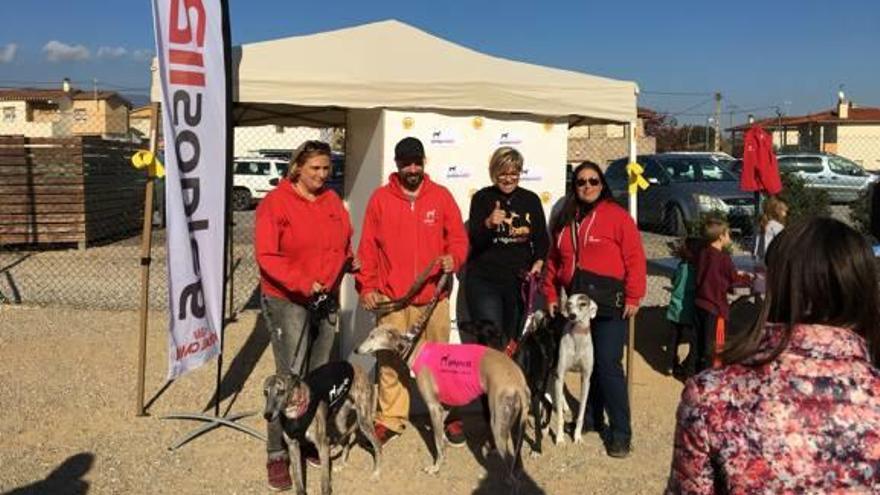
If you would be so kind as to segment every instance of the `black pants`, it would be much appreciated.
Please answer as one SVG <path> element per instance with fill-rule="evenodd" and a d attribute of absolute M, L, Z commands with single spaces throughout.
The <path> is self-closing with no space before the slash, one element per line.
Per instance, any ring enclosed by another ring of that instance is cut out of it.
<path fill-rule="evenodd" d="M 673 323 L 668 343 L 668 350 L 671 366 L 673 373 L 679 373 L 686 377 L 692 376 L 696 371 L 696 363 L 697 359 L 695 330 L 693 324 Z M 688 353 L 685 359 L 680 362 L 678 358 L 678 346 L 682 343 L 688 343 Z"/>
<path fill-rule="evenodd" d="M 696 343 L 694 355 L 696 359 L 696 371 L 698 372 L 712 367 L 716 349 L 716 334 L 718 319 L 718 315 L 698 307 L 696 310 L 696 315 L 697 325 L 695 329 L 696 337 Z"/>
<path fill-rule="evenodd" d="M 472 321 L 485 320 L 492 322 L 504 335 L 504 345 L 509 339 L 518 337 L 523 320 L 524 303 L 522 299 L 519 282 L 512 282 L 503 284 L 487 280 L 477 275 L 468 274 L 465 286 L 465 293 L 469 314 Z"/>
<path fill-rule="evenodd" d="M 598 317 L 592 320 L 591 334 L 594 347 L 594 368 L 592 373 L 585 422 L 591 422 L 590 426 L 597 429 L 604 424 L 603 413 L 607 413 L 610 430 L 608 441 L 620 441 L 629 443 L 632 437 L 630 413 L 625 374 L 622 366 L 623 350 L 626 342 L 627 328 L 626 320 L 614 318 Z"/>

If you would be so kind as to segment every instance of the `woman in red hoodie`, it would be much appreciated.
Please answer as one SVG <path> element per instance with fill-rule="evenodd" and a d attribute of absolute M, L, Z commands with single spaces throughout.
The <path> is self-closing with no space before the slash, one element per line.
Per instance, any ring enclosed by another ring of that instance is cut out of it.
<path fill-rule="evenodd" d="M 303 375 L 328 361 L 333 343 L 338 313 L 338 288 L 351 251 L 352 229 L 348 212 L 335 192 L 324 186 L 330 172 L 331 151 L 328 144 L 318 141 L 306 141 L 293 155 L 287 177 L 262 200 L 256 211 L 255 250 L 260 271 L 261 299 L 263 314 L 270 336 L 277 373 L 292 371 Z M 289 461 L 278 419 L 268 424 L 267 446 L 268 456 L 267 468 L 270 488 L 278 490 L 290 488 Z"/>
<path fill-rule="evenodd" d="M 594 366 L 589 394 L 586 430 L 604 431 L 604 411 L 608 414 L 610 430 L 605 437 L 607 454 L 614 457 L 627 457 L 631 448 L 630 412 L 625 379 L 621 362 L 626 338 L 626 319 L 636 315 L 646 287 L 646 261 L 639 232 L 628 212 L 616 203 L 599 166 L 591 162 L 584 162 L 574 170 L 574 189 L 568 196 L 552 228 L 553 241 L 547 262 L 544 290 L 550 314 L 555 314 L 559 308 L 558 288 L 565 288 L 567 294 L 586 293 L 599 305 L 599 312 L 591 323 L 591 334 L 594 347 Z"/>

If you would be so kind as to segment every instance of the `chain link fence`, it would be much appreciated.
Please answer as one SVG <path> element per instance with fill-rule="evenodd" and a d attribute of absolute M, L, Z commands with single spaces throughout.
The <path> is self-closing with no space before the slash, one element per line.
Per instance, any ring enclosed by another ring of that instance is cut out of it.
<path fill-rule="evenodd" d="M 148 148 L 149 106 L 132 110 L 109 93 L 95 91 L 71 100 L 65 107 L 52 106 L 46 98 L 0 103 L 0 304 L 62 305 L 85 308 L 134 309 L 139 305 L 145 172 L 131 167 L 130 156 L 138 149 Z M 654 156 L 642 160 L 649 187 L 638 195 L 638 212 L 645 250 L 652 266 L 651 299 L 657 304 L 665 304 L 664 267 L 674 267 L 670 249 L 681 236 L 697 232 L 702 216 L 711 212 L 727 216 L 735 230 L 739 253 L 751 252 L 756 219 L 755 195 L 738 191 L 737 163 L 702 154 L 675 157 Z M 309 138 L 331 142 L 333 170 L 329 185 L 343 195 L 345 134 L 340 128 L 321 129 L 268 125 L 235 128 L 232 234 L 230 268 L 233 309 L 256 308 L 259 273 L 253 255 L 254 207 L 286 172 L 291 151 Z M 817 194 L 800 202 L 809 214 L 830 213 L 846 222 L 864 212 L 850 213 L 850 205 L 876 177 L 860 168 L 880 169 L 880 131 L 875 134 L 837 130 L 833 146 L 825 145 L 826 151 L 837 151 L 840 161 L 802 144 L 797 148 L 806 158 L 780 162 L 788 172 L 801 176 L 803 185 L 796 193 Z M 620 202 L 627 205 L 627 138 L 623 126 L 593 125 L 572 128 L 569 142 L 568 167 L 587 159 L 605 166 L 609 184 Z M 151 258 L 150 305 L 157 310 L 167 306 L 163 183 L 158 181 L 155 193 Z M 637 130 L 638 155 L 653 155 L 657 145 L 639 126 Z M 822 173 L 814 173 L 816 158 L 823 164 Z M 821 210 L 823 193 L 831 209 Z M 846 186 L 852 194 L 844 198 L 839 193 Z M 794 150 L 789 146 L 780 151 L 780 157 Z M 812 163 L 813 169 L 803 169 L 802 163 Z"/>

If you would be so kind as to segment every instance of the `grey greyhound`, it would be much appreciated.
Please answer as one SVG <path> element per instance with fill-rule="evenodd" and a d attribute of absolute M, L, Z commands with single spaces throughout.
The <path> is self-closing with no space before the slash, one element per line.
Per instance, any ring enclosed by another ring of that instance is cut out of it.
<path fill-rule="evenodd" d="M 356 426 L 373 447 L 373 464 L 372 479 L 377 480 L 380 472 L 382 451 L 374 430 L 374 409 L 372 387 L 365 374 L 359 367 L 343 361 L 328 364 L 313 370 L 304 380 L 291 373 L 268 376 L 264 383 L 264 394 L 266 398 L 264 417 L 270 422 L 280 415 L 294 476 L 297 494 L 306 494 L 302 467 L 299 441 L 308 440 L 316 446 L 321 464 L 321 491 L 323 495 L 332 493 L 330 474 L 330 439 L 328 421 L 332 418 L 342 446 L 341 464 L 334 471 L 346 465 L 353 441 Z M 351 411 L 356 413 L 356 423 L 349 422 Z"/>
<path fill-rule="evenodd" d="M 556 413 L 557 425 L 555 443 L 559 446 L 564 440 L 563 424 L 564 420 L 564 406 L 565 402 L 564 391 L 565 373 L 570 370 L 579 370 L 582 374 L 582 381 L 578 415 L 574 426 L 573 441 L 578 444 L 581 440 L 581 435 L 591 376 L 594 364 L 594 356 L 590 322 L 596 315 L 598 308 L 597 304 L 585 294 L 574 294 L 567 299 L 566 308 L 567 322 L 560 342 L 554 402 L 556 406 Z"/>
<path fill-rule="evenodd" d="M 518 477 L 517 469 L 521 466 L 521 450 L 530 399 L 530 393 L 523 374 L 519 367 L 503 353 L 485 346 L 427 343 L 420 339 L 407 356 L 411 343 L 402 332 L 389 325 L 380 325 L 372 330 L 356 351 L 361 354 L 391 351 L 401 358 L 406 357 L 406 364 L 414 374 L 418 389 L 429 410 L 436 449 L 436 456 L 432 465 L 425 468 L 426 473 L 437 474 L 445 458 L 445 447 L 444 422 L 449 406 L 463 405 L 485 392 L 488 399 L 491 428 L 495 445 L 508 468 L 508 479 L 516 488 Z M 470 382 L 463 386 L 457 380 L 466 374 L 471 374 Z M 428 354 L 433 354 L 434 359 L 426 360 Z M 462 351 L 469 356 L 464 356 L 458 352 Z"/>

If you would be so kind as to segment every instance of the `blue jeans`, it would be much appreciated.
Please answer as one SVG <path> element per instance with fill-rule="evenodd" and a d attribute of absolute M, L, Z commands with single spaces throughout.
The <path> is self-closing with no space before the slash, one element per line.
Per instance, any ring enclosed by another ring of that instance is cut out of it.
<path fill-rule="evenodd" d="M 303 375 L 328 362 L 335 336 L 337 312 L 331 313 L 317 323 L 316 332 L 310 331 L 308 324 L 309 312 L 305 307 L 290 301 L 264 295 L 261 297 L 262 313 L 269 334 L 275 362 L 276 374 L 288 371 Z M 274 457 L 286 454 L 280 419 L 267 423 L 267 450 L 270 456 Z"/>
<path fill-rule="evenodd" d="M 607 413 L 610 430 L 609 441 L 620 441 L 629 443 L 632 435 L 629 404 L 625 377 L 622 365 L 623 351 L 627 335 L 627 321 L 622 319 L 598 317 L 592 320 L 591 334 L 594 347 L 594 368 L 592 373 L 585 422 L 591 422 L 594 429 L 598 429 L 604 424 L 603 413 Z"/>
<path fill-rule="evenodd" d="M 522 300 L 519 283 L 500 284 L 478 276 L 468 275 L 465 286 L 465 293 L 469 314 L 472 321 L 484 320 L 492 322 L 503 334 L 505 344 L 509 339 L 518 337 L 523 321 L 524 302 Z"/>

